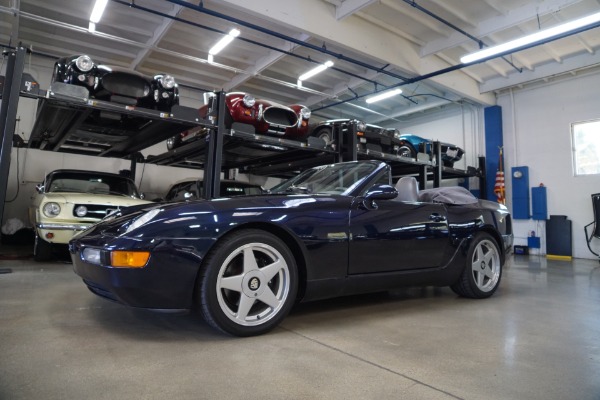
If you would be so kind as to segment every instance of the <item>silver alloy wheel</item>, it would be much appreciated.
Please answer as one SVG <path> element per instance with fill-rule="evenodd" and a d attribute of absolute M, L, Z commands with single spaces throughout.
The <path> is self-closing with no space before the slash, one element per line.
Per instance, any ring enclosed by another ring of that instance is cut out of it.
<path fill-rule="evenodd" d="M 410 158 L 414 158 L 413 152 L 408 146 L 404 145 L 400 147 L 397 153 L 398 156 L 406 157 Z"/>
<path fill-rule="evenodd" d="M 273 247 L 263 243 L 250 243 L 239 247 L 228 256 L 220 268 L 216 284 L 218 304 L 225 315 L 235 323 L 244 326 L 257 326 L 265 323 L 277 315 L 286 302 L 290 291 L 290 273 L 289 268 L 282 254 Z"/>
<path fill-rule="evenodd" d="M 332 144 L 332 140 L 330 132 L 327 130 L 323 130 L 317 137 L 325 141 L 327 147 L 331 146 Z"/>
<path fill-rule="evenodd" d="M 473 275 L 473 279 L 478 289 L 483 292 L 490 292 L 495 288 L 499 280 L 501 271 L 500 256 L 496 247 L 491 241 L 486 239 L 479 242 L 473 252 L 471 263 L 471 272 Z"/>

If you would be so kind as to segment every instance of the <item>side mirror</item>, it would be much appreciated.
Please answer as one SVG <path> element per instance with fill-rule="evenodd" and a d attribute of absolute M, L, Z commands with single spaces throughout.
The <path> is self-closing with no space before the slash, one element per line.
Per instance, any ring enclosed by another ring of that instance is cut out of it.
<path fill-rule="evenodd" d="M 41 184 L 37 184 L 36 187 L 37 192 L 41 194 L 44 192 L 45 187 L 43 183 L 39 183 Z"/>
<path fill-rule="evenodd" d="M 385 185 L 377 185 L 370 188 L 367 192 L 365 196 L 365 200 L 369 201 L 376 200 L 390 200 L 396 198 L 398 194 L 397 190 L 393 186 L 384 184 Z"/>
<path fill-rule="evenodd" d="M 396 198 L 398 194 L 397 190 L 393 186 L 389 185 L 377 185 L 370 188 L 365 195 L 362 205 L 365 209 L 377 209 L 378 206 L 375 200 L 390 200 Z"/>

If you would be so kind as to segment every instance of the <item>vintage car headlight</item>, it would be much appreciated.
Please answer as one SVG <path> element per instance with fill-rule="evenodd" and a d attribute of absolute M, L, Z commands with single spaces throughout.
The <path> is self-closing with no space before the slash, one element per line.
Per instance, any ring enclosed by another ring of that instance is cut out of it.
<path fill-rule="evenodd" d="M 76 60 L 76 65 L 78 69 L 82 72 L 88 72 L 93 68 L 94 64 L 92 60 L 89 56 L 85 55 L 81 55 L 83 56 L 79 56 Z"/>
<path fill-rule="evenodd" d="M 88 208 L 82 205 L 80 206 L 78 206 L 75 210 L 75 214 L 79 217 L 85 217 L 87 214 Z"/>
<path fill-rule="evenodd" d="M 44 215 L 51 218 L 55 217 L 60 214 L 61 210 L 61 208 L 59 204 L 55 202 L 47 202 L 43 207 L 43 211 Z"/>
<path fill-rule="evenodd" d="M 250 107 L 249 108 L 254 106 L 256 101 L 255 97 L 249 94 L 245 94 L 243 98 L 243 103 L 246 107 Z"/>
<path fill-rule="evenodd" d="M 311 110 L 305 107 L 304 107 L 300 109 L 300 114 L 303 119 L 309 119 L 311 115 Z"/>
<path fill-rule="evenodd" d="M 175 87 L 176 83 L 176 82 L 173 76 L 169 75 L 162 75 L 164 76 L 160 77 L 159 81 L 162 87 L 166 89 L 171 89 Z"/>
<path fill-rule="evenodd" d="M 126 229 L 126 233 L 128 233 L 142 226 L 152 220 L 161 210 L 160 208 L 156 208 L 147 212 L 141 216 L 134 220 L 134 222 Z"/>

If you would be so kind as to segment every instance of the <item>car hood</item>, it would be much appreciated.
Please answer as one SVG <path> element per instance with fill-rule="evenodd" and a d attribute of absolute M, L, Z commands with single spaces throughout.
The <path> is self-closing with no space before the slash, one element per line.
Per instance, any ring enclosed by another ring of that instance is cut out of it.
<path fill-rule="evenodd" d="M 123 206 L 129 206 L 152 203 L 150 201 L 118 195 L 105 195 L 82 193 L 58 192 L 53 193 L 45 193 L 44 196 L 45 201 L 52 201 L 66 203 L 89 204 L 101 204 Z"/>

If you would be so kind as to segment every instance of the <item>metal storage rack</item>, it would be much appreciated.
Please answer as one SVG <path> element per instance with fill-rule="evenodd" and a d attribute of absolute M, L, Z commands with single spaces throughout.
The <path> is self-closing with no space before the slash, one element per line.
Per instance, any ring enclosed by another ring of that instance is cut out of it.
<path fill-rule="evenodd" d="M 212 112 L 207 119 L 202 119 L 196 109 L 175 105 L 169 113 L 91 99 L 71 85 L 54 84 L 47 92 L 22 79 L 26 48 L 20 47 L 8 54 L 7 71 L 2 92 L 2 105 L 0 111 L 0 127 L 2 134 L 0 153 L 0 187 L 6 188 L 19 96 L 38 99 L 38 113 L 28 144 L 28 148 L 111 157 L 129 158 L 132 162 L 131 170 L 134 177 L 136 163 L 142 161 L 154 164 L 204 169 L 204 197 L 209 199 L 219 192 L 221 170 L 237 168 L 245 173 L 281 177 L 290 177 L 304 169 L 323 164 L 355 160 L 371 159 L 384 160 L 391 165 L 394 176 L 417 175 L 421 189 L 425 187 L 427 180 L 432 180 L 437 188 L 443 179 L 474 176 L 480 178 L 480 187 L 485 187 L 485 160 L 481 156 L 478 168 L 469 167 L 466 171 L 450 168 L 425 160 L 402 157 L 367 148 L 358 148 L 355 122 L 348 126 L 334 125 L 333 129 L 345 130 L 346 134 L 336 134 L 342 141 L 336 144 L 335 149 L 327 148 L 321 139 L 309 137 L 305 142 L 255 133 L 252 126 L 234 123 L 230 130 L 225 128 L 225 92 L 220 92 L 213 97 Z M 139 151 L 195 126 L 203 126 L 208 132 L 203 138 L 156 156 L 149 156 L 145 161 Z M 122 122 L 112 126 L 94 124 L 96 116 L 103 113 L 113 115 Z M 441 160 L 441 147 L 438 142 L 434 142 L 435 159 Z M 0 217 L 4 209 L 4 197 L 0 203 Z"/>

